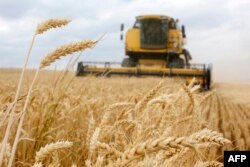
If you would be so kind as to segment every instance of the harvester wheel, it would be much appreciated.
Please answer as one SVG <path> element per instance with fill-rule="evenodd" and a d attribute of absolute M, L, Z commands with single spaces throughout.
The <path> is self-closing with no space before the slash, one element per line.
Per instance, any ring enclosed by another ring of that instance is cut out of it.
<path fill-rule="evenodd" d="M 122 67 L 135 67 L 136 66 L 136 62 L 135 62 L 130 58 L 124 58 L 121 64 Z"/>
<path fill-rule="evenodd" d="M 76 73 L 76 76 L 78 76 L 82 75 L 83 67 L 84 69 L 83 62 L 78 62 Z"/>
<path fill-rule="evenodd" d="M 173 57 L 170 63 L 170 67 L 173 68 L 184 68 L 184 60 L 178 57 L 174 57 L 174 59 Z"/>
<path fill-rule="evenodd" d="M 211 79 L 211 68 L 210 66 L 207 70 L 206 78 L 205 89 L 208 90 L 210 89 Z"/>

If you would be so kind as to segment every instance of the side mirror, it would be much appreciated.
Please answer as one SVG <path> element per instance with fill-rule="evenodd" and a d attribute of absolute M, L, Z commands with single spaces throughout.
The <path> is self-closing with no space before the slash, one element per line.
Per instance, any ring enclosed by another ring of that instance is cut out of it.
<path fill-rule="evenodd" d="M 120 27 L 120 31 L 123 31 L 124 29 L 124 24 L 122 23 Z"/>
<path fill-rule="evenodd" d="M 185 27 L 186 26 L 182 25 L 181 28 L 183 38 L 186 38 Z"/>
<path fill-rule="evenodd" d="M 120 36 L 120 40 L 123 41 L 123 36 L 124 24 L 122 23 L 120 27 L 121 35 Z"/>

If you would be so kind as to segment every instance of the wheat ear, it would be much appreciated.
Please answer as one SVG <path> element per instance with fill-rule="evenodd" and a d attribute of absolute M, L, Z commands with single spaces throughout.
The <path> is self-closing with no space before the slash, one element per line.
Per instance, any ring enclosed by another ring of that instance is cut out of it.
<path fill-rule="evenodd" d="M 36 29 L 36 34 L 41 34 L 48 30 L 52 28 L 55 28 L 63 26 L 68 24 L 71 20 L 67 19 L 49 19 L 45 21 L 44 21 L 39 24 L 38 25 Z"/>
<path fill-rule="evenodd" d="M 59 141 L 55 143 L 53 143 L 47 144 L 47 145 L 43 147 L 37 152 L 36 151 L 36 156 L 35 158 L 36 162 L 40 162 L 44 160 L 47 156 L 51 154 L 52 152 L 57 151 L 61 149 L 68 148 L 73 146 L 73 142 L 67 141 Z"/>
<path fill-rule="evenodd" d="M 149 91 L 147 95 L 143 97 L 141 101 L 137 103 L 137 105 L 135 107 L 136 112 L 140 112 L 144 110 L 147 105 L 147 104 L 154 96 L 157 92 L 162 86 L 163 85 L 163 81 L 162 81 L 157 85 L 153 88 L 153 89 Z"/>
<path fill-rule="evenodd" d="M 63 45 L 59 47 L 53 51 L 44 56 L 45 57 L 41 60 L 39 68 L 43 68 L 50 65 L 52 63 L 57 59 L 58 59 L 63 56 L 65 56 L 72 53 L 82 51 L 87 48 L 92 48 L 97 42 L 98 41 L 87 40 L 83 40 L 81 41 L 72 43 L 64 45 Z"/>
<path fill-rule="evenodd" d="M 148 153 L 154 152 L 158 152 L 160 150 L 167 150 L 172 147 L 173 148 L 189 147 L 193 147 L 196 142 L 197 141 L 192 140 L 188 137 L 178 137 L 180 138 L 173 137 L 170 137 L 166 138 L 161 138 L 154 140 L 144 142 L 137 145 L 130 149 L 128 149 L 122 154 L 121 158 L 118 159 L 116 163 L 122 166 L 128 163 L 132 160 L 136 158 L 141 158 L 139 157 L 144 156 Z"/>
<path fill-rule="evenodd" d="M 228 144 L 231 144 L 231 141 L 227 139 L 225 139 L 221 133 L 207 129 L 206 128 L 198 132 L 192 134 L 190 137 L 194 140 L 198 141 L 202 143 L 209 142 L 209 143 L 213 143 L 217 144 L 221 146 Z"/>
<path fill-rule="evenodd" d="M 172 147 L 173 148 L 180 148 L 184 147 L 189 148 L 194 148 L 197 144 L 208 143 L 213 143 L 221 145 L 224 145 L 230 143 L 230 141 L 224 138 L 223 138 L 222 134 L 215 131 L 213 131 L 206 129 L 204 129 L 191 135 L 187 137 L 183 137 L 175 138 L 177 137 L 160 138 L 152 141 L 148 141 L 139 144 L 130 149 L 128 149 L 122 154 L 121 158 L 118 159 L 117 164 L 121 164 L 123 165 L 136 158 L 143 156 L 147 153 L 154 152 L 164 149 L 166 150 Z"/>

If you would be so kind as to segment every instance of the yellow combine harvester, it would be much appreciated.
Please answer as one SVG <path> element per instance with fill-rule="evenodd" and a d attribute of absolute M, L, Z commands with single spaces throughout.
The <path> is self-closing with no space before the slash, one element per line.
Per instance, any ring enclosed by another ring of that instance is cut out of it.
<path fill-rule="evenodd" d="M 79 62 L 78 65 L 76 75 L 79 76 L 87 74 L 104 75 L 126 75 L 133 76 L 131 75 L 140 76 L 159 76 L 178 77 L 188 82 L 195 77 L 198 83 L 205 89 L 209 89 L 211 80 L 211 68 L 206 66 L 205 64 L 190 64 L 191 56 L 188 51 L 184 47 L 186 37 L 184 25 L 180 29 L 178 26 L 178 21 L 170 17 L 161 15 L 143 15 L 137 17 L 133 27 L 127 31 L 125 41 L 125 52 L 127 56 L 121 63 L 112 62 Z M 116 65 L 121 64 L 121 67 L 111 67 L 111 65 Z M 104 67 L 99 67 L 98 64 L 104 64 Z M 121 28 L 122 32 L 124 27 L 122 23 Z M 121 35 L 121 39 L 123 39 L 123 35 Z"/>

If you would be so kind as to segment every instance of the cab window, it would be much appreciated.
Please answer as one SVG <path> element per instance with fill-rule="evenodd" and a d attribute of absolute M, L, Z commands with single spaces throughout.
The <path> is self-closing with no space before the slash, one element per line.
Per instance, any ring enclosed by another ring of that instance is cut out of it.
<path fill-rule="evenodd" d="M 139 28 L 140 26 L 140 22 L 141 21 L 137 20 L 136 21 L 134 24 L 133 28 Z"/>
<path fill-rule="evenodd" d="M 176 22 L 172 19 L 171 21 L 170 19 L 169 25 L 169 29 L 176 29 L 177 27 L 176 26 Z"/>

